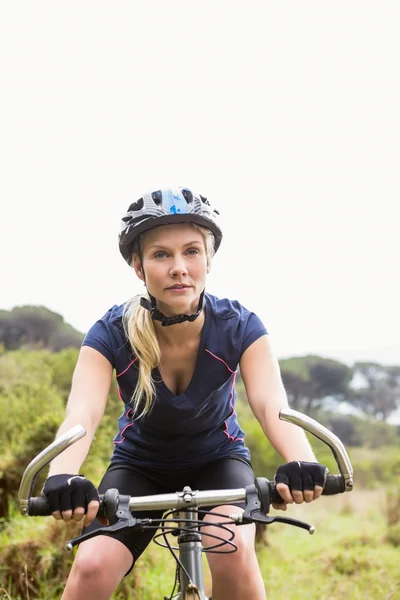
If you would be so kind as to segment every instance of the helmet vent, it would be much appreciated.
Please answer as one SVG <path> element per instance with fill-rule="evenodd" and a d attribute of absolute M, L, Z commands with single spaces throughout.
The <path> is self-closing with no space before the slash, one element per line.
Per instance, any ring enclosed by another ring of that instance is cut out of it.
<path fill-rule="evenodd" d="M 130 212 L 137 211 L 142 209 L 144 205 L 144 201 L 143 197 L 131 204 L 128 210 L 128 212 Z"/>
<path fill-rule="evenodd" d="M 192 203 L 193 201 L 193 194 L 190 190 L 183 188 L 181 191 L 183 196 L 188 204 Z"/>
<path fill-rule="evenodd" d="M 163 200 L 162 195 L 162 191 L 160 190 L 159 190 L 152 192 L 152 194 L 151 195 L 153 200 L 156 205 L 161 205 Z"/>
<path fill-rule="evenodd" d="M 209 206 L 210 206 L 210 204 L 206 197 L 205 197 L 201 195 L 200 194 L 201 201 L 205 204 Z"/>

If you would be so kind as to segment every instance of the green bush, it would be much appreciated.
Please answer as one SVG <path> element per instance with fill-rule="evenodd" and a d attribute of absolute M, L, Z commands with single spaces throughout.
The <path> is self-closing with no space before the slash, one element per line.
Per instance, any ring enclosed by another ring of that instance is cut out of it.
<path fill-rule="evenodd" d="M 400 522 L 397 523 L 393 525 L 392 525 L 388 528 L 388 532 L 386 538 L 387 541 L 394 546 L 400 546 Z"/>
<path fill-rule="evenodd" d="M 51 379 L 52 383 L 57 389 L 64 400 L 66 402 L 70 392 L 72 378 L 79 352 L 76 348 L 67 348 L 51 355 Z"/>
<path fill-rule="evenodd" d="M 354 470 L 354 479 L 357 487 L 372 489 L 400 484 L 400 456 L 397 448 L 393 446 L 380 448 L 379 451 L 366 448 L 348 448 L 349 454 Z"/>
<path fill-rule="evenodd" d="M 396 427 L 382 421 L 370 418 L 359 418 L 354 421 L 354 439 L 359 440 L 357 445 L 373 449 L 394 445 L 400 446 L 400 439 L 397 433 Z"/>

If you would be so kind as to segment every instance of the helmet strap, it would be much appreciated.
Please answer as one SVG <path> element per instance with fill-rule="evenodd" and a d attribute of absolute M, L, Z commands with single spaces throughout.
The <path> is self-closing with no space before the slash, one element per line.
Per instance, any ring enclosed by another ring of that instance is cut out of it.
<path fill-rule="evenodd" d="M 200 296 L 199 301 L 197 312 L 191 315 L 183 314 L 177 315 L 172 317 L 168 317 L 163 314 L 156 306 L 156 299 L 149 293 L 150 300 L 144 297 L 140 297 L 140 305 L 144 308 L 149 311 L 153 320 L 161 321 L 162 326 L 169 326 L 177 324 L 188 321 L 191 322 L 197 319 L 197 318 L 201 313 L 204 308 L 205 304 L 205 293 L 204 289 Z"/>

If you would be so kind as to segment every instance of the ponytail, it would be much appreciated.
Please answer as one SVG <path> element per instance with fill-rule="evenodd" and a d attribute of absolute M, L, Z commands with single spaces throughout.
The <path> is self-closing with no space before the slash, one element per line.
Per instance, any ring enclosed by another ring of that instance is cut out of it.
<path fill-rule="evenodd" d="M 126 335 L 128 338 L 133 351 L 138 360 L 139 372 L 138 382 L 134 391 L 131 401 L 133 412 L 135 418 L 141 418 L 151 411 L 155 394 L 155 386 L 151 371 L 160 365 L 160 359 L 161 355 L 159 346 L 150 312 L 140 305 L 140 296 L 135 296 L 125 304 L 123 318 L 123 322 Z"/>

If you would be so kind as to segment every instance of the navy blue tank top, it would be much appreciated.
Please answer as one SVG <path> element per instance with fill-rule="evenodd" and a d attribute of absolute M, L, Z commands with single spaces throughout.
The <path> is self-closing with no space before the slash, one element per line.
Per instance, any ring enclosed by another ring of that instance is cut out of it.
<path fill-rule="evenodd" d="M 241 356 L 250 345 L 267 332 L 259 317 L 242 306 L 239 302 L 221 299 L 206 293 L 205 318 L 194 373 L 186 391 L 176 396 L 164 383 L 157 369 L 153 373 L 156 390 L 156 398 L 150 413 L 140 419 L 133 419 L 130 401 L 138 379 L 137 359 L 133 354 L 122 324 L 123 305 L 113 307 L 91 327 L 82 343 L 97 350 L 108 359 L 115 370 L 120 398 L 124 404 L 124 410 L 118 420 L 119 431 L 114 440 L 114 451 L 110 461 L 115 462 L 122 460 L 148 467 L 175 469 L 195 467 L 214 459 L 234 455 L 250 459 L 250 453 L 244 442 L 244 433 L 239 425 L 235 410 L 236 393 L 235 380 Z"/>

